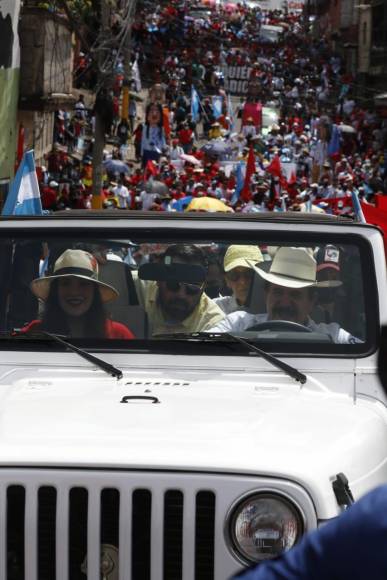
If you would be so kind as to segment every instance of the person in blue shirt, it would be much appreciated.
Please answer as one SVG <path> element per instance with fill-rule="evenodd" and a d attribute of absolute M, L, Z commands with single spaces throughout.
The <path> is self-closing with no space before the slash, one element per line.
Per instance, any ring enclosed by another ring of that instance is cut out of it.
<path fill-rule="evenodd" d="M 234 580 L 287 580 L 387 580 L 387 485 L 383 485 L 368 493 L 350 507 L 341 515 L 322 527 L 304 536 L 296 546 L 276 559 L 263 562 L 235 576 Z M 382 332 L 379 354 L 379 377 L 387 396 L 387 326 Z"/>
<path fill-rule="evenodd" d="M 151 103 L 147 106 L 146 113 L 146 121 L 142 132 L 141 145 L 141 149 L 142 167 L 145 168 L 149 160 L 157 162 L 166 146 L 166 138 L 163 123 L 163 115 L 162 106 L 157 103 Z"/>

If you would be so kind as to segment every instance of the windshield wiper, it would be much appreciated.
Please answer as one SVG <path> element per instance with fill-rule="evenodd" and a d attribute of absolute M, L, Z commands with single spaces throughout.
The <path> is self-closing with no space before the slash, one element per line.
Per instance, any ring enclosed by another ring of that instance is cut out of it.
<path fill-rule="evenodd" d="M 225 338 L 243 345 L 251 352 L 255 352 L 268 362 L 277 368 L 283 371 L 289 376 L 302 384 L 305 384 L 307 380 L 307 376 L 288 364 L 284 362 L 275 356 L 261 349 L 245 339 L 231 333 L 226 332 L 222 333 L 200 332 L 195 332 L 191 333 L 160 334 L 154 337 L 166 339 L 170 338 L 175 339 L 198 339 L 212 341 L 224 341 Z"/>
<path fill-rule="evenodd" d="M 110 375 L 118 379 L 122 378 L 123 374 L 121 370 L 103 360 L 72 344 L 56 334 L 40 330 L 27 333 L 25 332 L 15 331 L 5 334 L 10 338 L 17 338 L 32 339 L 45 337 L 64 346 L 69 350 L 76 353 L 80 356 L 103 370 Z"/>

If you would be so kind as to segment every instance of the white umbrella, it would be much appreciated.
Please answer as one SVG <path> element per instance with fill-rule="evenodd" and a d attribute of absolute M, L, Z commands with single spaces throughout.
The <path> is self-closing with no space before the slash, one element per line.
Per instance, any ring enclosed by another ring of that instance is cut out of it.
<path fill-rule="evenodd" d="M 180 155 L 180 159 L 181 159 L 194 165 L 201 165 L 201 161 L 192 155 L 186 154 L 184 153 Z"/>
<path fill-rule="evenodd" d="M 342 133 L 353 134 L 357 133 L 356 132 L 356 130 L 353 126 L 344 124 L 339 124 L 338 127 Z"/>

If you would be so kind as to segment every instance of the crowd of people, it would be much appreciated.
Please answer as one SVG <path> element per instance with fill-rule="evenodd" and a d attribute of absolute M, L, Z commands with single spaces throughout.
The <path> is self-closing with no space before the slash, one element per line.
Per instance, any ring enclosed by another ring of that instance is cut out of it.
<path fill-rule="evenodd" d="M 287 14 L 280 11 L 270 12 L 243 4 L 228 5 L 189 5 L 160 1 L 155 10 L 154 4 L 140 3 L 133 25 L 133 60 L 149 88 L 144 105 L 138 108 L 135 92 L 131 92 L 128 113 L 120 120 L 121 74 L 111 94 L 112 111 L 107 130 L 112 144 L 105 152 L 102 204 L 106 208 L 179 211 L 190 210 L 194 198 L 210 198 L 222 203 L 203 205 L 235 212 L 283 211 L 290 210 L 352 215 L 355 210 L 354 196 L 369 204 L 375 204 L 387 191 L 387 124 L 367 102 L 356 98 L 355 81 L 345 69 L 342 58 L 330 50 L 327 38 L 313 38 L 303 14 Z M 87 110 L 81 96 L 72 116 L 58 111 L 54 147 L 39 175 L 44 210 L 91 208 L 92 168 L 92 149 L 93 113 Z M 72 155 L 80 140 L 83 156 Z M 275 29 L 275 39 L 266 33 Z"/>

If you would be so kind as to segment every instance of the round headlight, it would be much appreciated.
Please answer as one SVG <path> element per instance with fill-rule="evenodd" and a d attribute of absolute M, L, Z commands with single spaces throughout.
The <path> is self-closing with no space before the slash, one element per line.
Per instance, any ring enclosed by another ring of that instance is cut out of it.
<path fill-rule="evenodd" d="M 300 512 L 292 502 L 280 495 L 268 493 L 259 493 L 245 499 L 232 511 L 230 523 L 230 534 L 235 549 L 241 557 L 249 562 L 257 562 L 277 556 L 283 551 L 291 548 L 297 541 L 303 532 L 303 522 Z"/>

